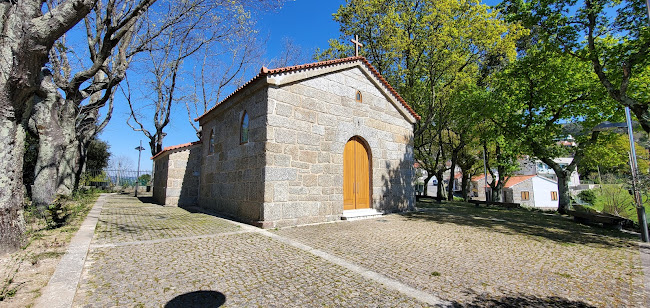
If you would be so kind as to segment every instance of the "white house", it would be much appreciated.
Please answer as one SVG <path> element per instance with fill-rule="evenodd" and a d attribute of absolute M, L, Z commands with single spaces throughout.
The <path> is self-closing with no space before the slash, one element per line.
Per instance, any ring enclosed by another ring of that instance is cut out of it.
<path fill-rule="evenodd" d="M 519 175 L 510 177 L 503 190 L 503 198 L 505 202 L 518 203 L 523 206 L 547 209 L 558 209 L 558 198 L 559 200 L 557 182 L 545 177 L 537 175 Z"/>

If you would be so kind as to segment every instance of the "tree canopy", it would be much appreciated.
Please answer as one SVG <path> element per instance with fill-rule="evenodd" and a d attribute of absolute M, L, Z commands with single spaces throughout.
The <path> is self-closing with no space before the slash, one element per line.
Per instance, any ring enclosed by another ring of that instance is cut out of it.
<path fill-rule="evenodd" d="M 539 0 L 533 1 L 507 0 L 499 4 L 506 14 L 508 20 L 521 22 L 535 33 L 535 39 L 543 42 L 558 52 L 590 63 L 592 70 L 597 76 L 601 86 L 613 100 L 624 106 L 630 107 L 646 132 L 650 132 L 650 56 L 650 28 L 648 24 L 647 8 L 644 0 Z"/>

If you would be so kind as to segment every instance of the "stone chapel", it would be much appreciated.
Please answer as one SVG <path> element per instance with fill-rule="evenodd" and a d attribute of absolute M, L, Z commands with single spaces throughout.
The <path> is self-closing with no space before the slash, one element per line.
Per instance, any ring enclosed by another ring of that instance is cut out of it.
<path fill-rule="evenodd" d="M 409 209 L 414 206 L 413 171 L 413 126 L 420 118 L 364 57 L 347 58 L 276 69 L 262 68 L 258 75 L 197 119 L 202 129 L 201 141 L 166 148 L 155 156 L 154 199 L 160 204 L 172 206 L 196 206 L 264 228 L 270 228 L 331 221 Z"/>

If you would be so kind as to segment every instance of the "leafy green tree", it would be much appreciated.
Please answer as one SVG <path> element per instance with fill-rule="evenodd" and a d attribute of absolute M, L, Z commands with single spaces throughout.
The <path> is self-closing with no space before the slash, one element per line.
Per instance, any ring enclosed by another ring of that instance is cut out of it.
<path fill-rule="evenodd" d="M 107 142 L 97 139 L 93 139 L 90 143 L 87 151 L 86 170 L 93 171 L 100 171 L 108 166 L 108 164 L 111 154 L 109 151 L 110 147 Z"/>
<path fill-rule="evenodd" d="M 465 139 L 470 135 L 463 117 L 457 116 L 451 112 L 460 109 L 453 106 L 453 94 L 459 86 L 475 83 L 480 70 L 490 58 L 511 59 L 515 57 L 515 41 L 527 31 L 515 24 L 509 24 L 502 19 L 498 10 L 492 9 L 476 0 L 349 0 L 334 15 L 334 19 L 340 24 L 341 36 L 338 40 L 330 40 L 330 48 L 317 51 L 316 58 L 321 60 L 350 56 L 352 50 L 348 43 L 349 38 L 357 34 L 364 45 L 360 51 L 400 94 L 422 116 L 422 120 L 416 125 L 414 135 L 415 156 L 430 177 L 435 176 L 439 179 L 438 196 L 442 198 L 442 175 L 447 169 L 446 162 L 451 159 L 453 163 L 468 143 Z"/>
<path fill-rule="evenodd" d="M 626 134 L 609 133 L 603 133 L 595 144 L 585 149 L 585 156 L 578 167 L 582 174 L 595 173 L 599 172 L 609 174 L 628 177 L 630 176 L 629 157 L 629 153 L 630 149 L 629 140 Z M 640 145 L 636 142 L 635 147 L 637 155 L 638 171 L 641 173 L 648 173 L 650 163 L 647 156 L 647 151 Z"/>
<path fill-rule="evenodd" d="M 612 120 L 618 110 L 617 105 L 608 100 L 606 95 L 598 83 L 597 76 L 589 68 L 589 63 L 574 57 L 550 52 L 541 44 L 528 50 L 526 55 L 509 65 L 499 76 L 494 88 L 495 99 L 491 102 L 504 110 L 501 116 L 507 125 L 506 134 L 509 141 L 519 140 L 525 151 L 536 157 L 553 169 L 558 179 L 559 206 L 558 211 L 564 213 L 568 207 L 570 199 L 568 183 L 571 174 L 585 156 L 585 149 L 596 142 L 600 132 L 592 131 L 596 125 L 606 120 Z M 578 146 L 567 146 L 557 141 L 567 136 L 567 123 L 575 123 L 571 126 Z M 562 156 L 573 156 L 572 162 L 564 167 L 552 159 Z"/>
<path fill-rule="evenodd" d="M 506 13 L 508 20 L 522 22 L 528 29 L 534 29 L 537 39 L 546 43 L 558 52 L 570 57 L 590 63 L 590 68 L 597 76 L 598 81 L 609 97 L 623 106 L 629 107 L 636 116 L 645 131 L 650 133 L 650 94 L 648 86 L 650 82 L 650 29 L 648 25 L 647 8 L 644 0 L 533 0 L 529 1 L 515 0 L 505 0 L 500 5 Z"/>

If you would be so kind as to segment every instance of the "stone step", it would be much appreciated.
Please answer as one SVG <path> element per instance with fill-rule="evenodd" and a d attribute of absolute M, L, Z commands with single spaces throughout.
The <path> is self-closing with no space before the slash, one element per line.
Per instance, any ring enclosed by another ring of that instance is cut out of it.
<path fill-rule="evenodd" d="M 376 217 L 383 215 L 383 213 L 378 211 L 374 209 L 358 209 L 356 210 L 345 210 L 343 211 L 343 215 L 341 217 L 342 220 L 355 220 L 371 218 Z"/>

